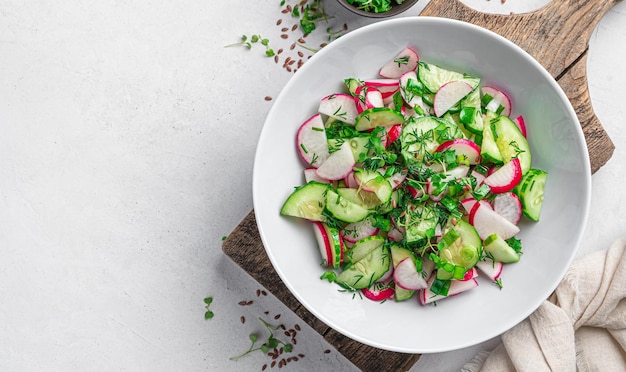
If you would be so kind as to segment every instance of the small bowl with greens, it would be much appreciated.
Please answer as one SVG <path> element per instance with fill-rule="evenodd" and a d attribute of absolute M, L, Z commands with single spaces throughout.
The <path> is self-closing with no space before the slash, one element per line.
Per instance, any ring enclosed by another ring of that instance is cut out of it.
<path fill-rule="evenodd" d="M 414 5 L 419 0 L 337 0 L 340 4 L 349 10 L 359 15 L 374 18 L 381 18 L 390 17 L 402 13 Z"/>

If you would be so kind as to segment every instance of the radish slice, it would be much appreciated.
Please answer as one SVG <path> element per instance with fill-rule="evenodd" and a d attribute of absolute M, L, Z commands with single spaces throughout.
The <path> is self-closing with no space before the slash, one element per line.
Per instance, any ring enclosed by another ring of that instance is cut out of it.
<path fill-rule="evenodd" d="M 402 131 L 402 124 L 398 124 L 385 129 L 387 129 L 387 140 L 386 142 L 387 146 L 392 143 L 396 141 L 399 138 Z"/>
<path fill-rule="evenodd" d="M 304 122 L 300 127 L 296 136 L 296 141 L 298 153 L 305 162 L 312 167 L 316 168 L 320 166 L 330 155 L 324 124 L 319 114 L 316 114 Z"/>
<path fill-rule="evenodd" d="M 321 166 L 317 170 L 317 176 L 330 180 L 338 180 L 344 178 L 352 171 L 355 164 L 354 157 L 349 142 L 345 142 L 341 145 L 340 149 L 331 154 Z"/>
<path fill-rule="evenodd" d="M 398 79 L 373 79 L 369 80 L 364 80 L 363 84 L 368 87 L 374 88 L 381 92 L 383 99 L 384 104 L 388 104 L 393 101 L 393 96 L 399 89 L 399 83 Z"/>
<path fill-rule="evenodd" d="M 317 241 L 319 250 L 323 260 L 329 268 L 332 264 L 332 250 L 328 235 L 324 226 L 321 222 L 316 221 L 312 221 L 313 223 L 315 236 Z"/>
<path fill-rule="evenodd" d="M 476 203 L 472 208 L 469 215 L 469 221 L 475 228 L 482 240 L 486 239 L 490 234 L 496 234 L 505 240 L 514 236 L 520 231 L 519 227 L 513 224 L 496 212 L 480 203 Z"/>
<path fill-rule="evenodd" d="M 459 280 L 465 281 L 470 280 L 475 278 L 479 275 L 477 269 L 474 267 L 468 270 L 467 271 L 462 279 Z"/>
<path fill-rule="evenodd" d="M 464 207 L 468 214 L 469 214 L 476 203 L 479 202 L 487 207 L 491 209 L 493 209 L 493 208 L 492 204 L 488 201 L 484 199 L 482 199 L 479 201 L 472 197 L 465 199 L 461 201 L 462 206 Z"/>
<path fill-rule="evenodd" d="M 398 78 L 404 73 L 408 71 L 414 71 L 417 67 L 419 59 L 417 52 L 413 49 L 409 47 L 406 47 L 393 59 L 381 67 L 379 71 L 379 75 L 384 78 Z"/>
<path fill-rule="evenodd" d="M 329 180 L 318 176 L 315 168 L 308 168 L 304 170 L 304 173 L 305 183 L 309 183 L 309 182 L 313 181 L 321 183 L 329 184 L 332 182 Z"/>
<path fill-rule="evenodd" d="M 522 205 L 519 197 L 515 194 L 511 192 L 499 194 L 494 198 L 493 204 L 494 210 L 505 218 L 510 222 L 516 225 L 518 224 L 521 218 L 522 214 Z"/>
<path fill-rule="evenodd" d="M 510 98 L 506 94 L 499 90 L 493 87 L 485 86 L 480 89 L 482 89 L 483 97 L 488 95 L 492 98 L 485 107 L 487 110 L 498 113 L 500 115 L 509 116 L 511 112 L 511 107 L 512 107 Z"/>
<path fill-rule="evenodd" d="M 394 296 L 395 290 L 388 286 L 379 284 L 375 284 L 369 288 L 364 288 L 361 290 L 363 295 L 367 298 L 374 301 L 382 301 L 390 298 Z"/>
<path fill-rule="evenodd" d="M 360 86 L 356 88 L 354 99 L 358 115 L 367 109 L 378 107 L 384 107 L 383 99 L 381 92 L 372 87 Z"/>
<path fill-rule="evenodd" d="M 400 92 L 402 97 L 405 102 L 409 107 L 414 108 L 418 106 L 425 112 L 429 113 L 430 109 L 419 94 L 411 89 L 414 84 L 417 84 L 418 79 L 415 71 L 409 71 L 401 76 L 399 80 Z"/>
<path fill-rule="evenodd" d="M 386 178 L 390 183 L 392 187 L 394 190 L 401 186 L 407 176 L 406 172 L 399 171 Z M 386 173 L 386 169 L 385 168 L 381 168 L 377 170 L 379 173 L 384 175 Z"/>
<path fill-rule="evenodd" d="M 456 80 L 443 84 L 437 91 L 434 97 L 433 105 L 435 114 L 437 117 L 441 117 L 464 97 L 472 91 L 473 89 L 471 85 L 461 80 Z"/>
<path fill-rule="evenodd" d="M 440 192 L 439 194 L 435 194 L 436 190 L 437 191 L 431 180 L 431 178 L 428 178 L 426 182 L 426 192 L 431 200 L 436 202 L 441 200 L 443 197 L 445 193 L 445 189 Z"/>
<path fill-rule="evenodd" d="M 486 178 L 485 177 L 484 183 L 489 186 L 492 193 L 502 193 L 510 191 L 522 180 L 522 170 L 519 158 L 513 158 L 512 160 L 502 166 Z"/>
<path fill-rule="evenodd" d="M 397 228 L 396 227 L 392 227 L 387 234 L 388 239 L 392 241 L 399 242 L 403 240 L 404 238 L 404 234 Z"/>
<path fill-rule="evenodd" d="M 364 238 L 375 235 L 379 232 L 379 228 L 373 226 L 370 219 L 366 218 L 365 220 L 353 223 L 346 225 L 343 229 L 343 239 L 348 242 L 354 243 Z"/>
<path fill-rule="evenodd" d="M 500 278 L 501 274 L 503 270 L 503 263 L 498 261 L 494 261 L 487 257 L 484 261 L 480 261 L 475 265 L 481 273 L 491 280 L 495 281 Z"/>
<path fill-rule="evenodd" d="M 525 121 L 522 115 L 520 115 L 513 120 L 513 121 L 517 126 L 520 130 L 523 136 L 526 137 L 527 137 L 527 133 L 526 128 Z"/>
<path fill-rule="evenodd" d="M 352 96 L 348 94 L 332 94 L 322 98 L 319 105 L 318 112 L 348 124 L 355 124 L 358 114 L 357 109 Z"/>
<path fill-rule="evenodd" d="M 434 294 L 434 293 L 430 291 L 430 285 L 432 285 L 432 280 L 429 284 L 429 287 L 425 289 L 420 290 L 418 297 L 421 304 L 424 305 L 443 299 L 448 298 L 469 290 L 478 286 L 478 282 L 474 279 L 470 279 L 465 281 L 453 280 L 450 281 L 450 287 L 448 291 L 448 295 L 446 296 Z"/>
<path fill-rule="evenodd" d="M 359 185 L 355 177 L 355 175 L 354 171 L 350 171 L 344 178 L 344 182 L 347 188 L 359 189 Z"/>
<path fill-rule="evenodd" d="M 408 185 L 407 186 L 407 190 L 412 196 L 414 199 L 420 198 L 424 195 L 424 191 L 422 189 L 418 189 L 412 186 Z"/>
<path fill-rule="evenodd" d="M 479 164 L 481 161 L 481 150 L 479 146 L 474 142 L 468 139 L 460 138 L 455 138 L 457 139 L 447 141 L 438 146 L 435 152 L 440 152 L 448 150 L 452 150 L 458 155 L 464 156 L 468 160 L 471 165 Z"/>
<path fill-rule="evenodd" d="M 402 288 L 408 290 L 417 290 L 425 288 L 428 286 L 426 281 L 423 277 L 421 271 L 417 271 L 415 264 L 410 256 L 401 261 L 396 267 L 394 271 L 394 280 L 397 285 Z"/>

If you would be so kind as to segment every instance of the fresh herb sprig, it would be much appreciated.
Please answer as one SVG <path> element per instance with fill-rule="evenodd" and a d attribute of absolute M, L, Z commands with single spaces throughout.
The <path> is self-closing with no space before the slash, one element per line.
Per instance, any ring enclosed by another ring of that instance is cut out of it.
<path fill-rule="evenodd" d="M 251 342 L 250 348 L 243 353 L 237 356 L 231 357 L 230 356 L 230 360 L 237 360 L 255 351 L 260 351 L 265 354 L 267 354 L 272 350 L 277 347 L 282 346 L 282 350 L 285 352 L 291 352 L 293 349 L 293 345 L 285 342 L 279 339 L 274 336 L 273 331 L 280 329 L 280 325 L 278 326 L 273 326 L 271 325 L 261 318 L 259 318 L 260 322 L 264 325 L 269 334 L 265 342 L 257 346 L 258 336 L 253 333 L 248 336 Z"/>
<path fill-rule="evenodd" d="M 392 7 L 391 0 L 348 0 L 348 3 L 356 7 L 357 9 L 366 11 L 372 13 L 381 13 L 389 11 Z"/>
<path fill-rule="evenodd" d="M 265 47 L 265 56 L 271 57 L 275 55 L 274 50 L 270 47 L 269 43 L 269 39 L 263 37 L 259 34 L 254 34 L 249 37 L 244 34 L 241 38 L 240 42 L 229 44 L 224 47 L 243 46 L 247 48 L 247 49 L 251 49 L 253 44 L 259 43 Z"/>

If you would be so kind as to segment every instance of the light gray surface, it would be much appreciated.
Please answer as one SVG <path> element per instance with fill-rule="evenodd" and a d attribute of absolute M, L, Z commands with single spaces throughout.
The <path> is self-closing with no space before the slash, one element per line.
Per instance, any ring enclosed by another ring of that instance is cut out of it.
<path fill-rule="evenodd" d="M 287 50 L 294 38 L 282 40 L 275 22 L 281 17 L 289 27 L 295 20 L 280 13 L 278 2 L 203 2 L 193 0 L 176 3 L 77 2 L 0 1 L 0 253 L 0 370 L 189 370 L 259 370 L 269 359 L 257 352 L 235 362 L 227 358 L 247 349 L 249 333 L 263 331 L 256 316 L 289 326 L 301 325 L 294 352 L 306 354 L 302 360 L 288 365 L 289 370 L 351 370 L 352 366 L 325 342 L 271 295 L 256 297 L 259 285 L 221 253 L 221 241 L 252 208 L 251 177 L 256 141 L 272 101 L 264 101 L 265 96 L 276 97 L 291 75 L 264 55 L 262 46 L 222 48 L 245 34 L 259 33 L 269 38 L 273 47 Z M 592 34 L 588 62 L 589 85 L 595 112 L 617 146 L 611 161 L 594 175 L 591 213 L 580 254 L 603 248 L 623 233 L 626 198 L 623 193 L 624 128 L 626 88 L 626 49 L 617 47 L 626 36 L 626 4 L 622 2 L 612 9 Z M 447 353 L 424 355 L 413 370 L 455 371 L 478 350 L 495 346 L 497 339 L 475 347 Z M 466 2 L 476 8 L 505 13 L 530 4 L 519 0 L 473 0 Z M 352 16 L 329 1 L 328 11 L 337 14 L 331 24 L 335 29 L 346 22 L 351 30 L 371 21 Z M 203 320 L 205 296 L 212 296 L 215 319 Z M 402 16 L 418 15 L 427 2 L 421 2 Z M 251 306 L 238 306 L 240 300 L 255 300 Z"/>

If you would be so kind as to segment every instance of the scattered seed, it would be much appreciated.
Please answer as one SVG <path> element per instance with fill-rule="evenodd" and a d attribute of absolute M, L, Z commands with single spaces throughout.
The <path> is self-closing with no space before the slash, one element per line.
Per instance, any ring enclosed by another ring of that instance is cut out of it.
<path fill-rule="evenodd" d="M 260 289 L 257 289 L 256 292 L 256 296 L 259 297 L 260 293 Z"/>
<path fill-rule="evenodd" d="M 327 43 L 322 43 L 321 45 L 320 43 L 320 48 L 325 48 L 323 47 L 327 46 Z"/>
<path fill-rule="evenodd" d="M 283 48 L 279 48 L 281 49 L 278 49 L 277 54 L 281 54 L 283 52 Z M 262 290 L 261 293 L 265 296 L 267 293 L 266 292 Z"/>
<path fill-rule="evenodd" d="M 344 30 L 348 30 L 348 26 L 345 22 L 343 25 L 343 28 Z"/>
<path fill-rule="evenodd" d="M 328 354 L 332 351 L 329 349 L 328 349 L 324 350 L 325 355 L 326 354 Z"/>
<path fill-rule="evenodd" d="M 246 305 L 248 306 L 253 304 L 253 301 L 251 300 L 247 302 Z"/>
<path fill-rule="evenodd" d="M 281 27 L 281 32 L 285 32 L 289 30 L 289 28 L 287 27 L 283 27 L 282 29 Z"/>
<path fill-rule="evenodd" d="M 240 318 L 241 323 L 244 324 L 245 324 L 246 319 L 244 318 L 246 317 L 242 316 Z"/>
<path fill-rule="evenodd" d="M 267 296 L 267 292 L 264 290 L 261 291 L 261 292 L 263 296 Z M 278 50 L 281 52 L 284 50 L 282 48 Z"/>
<path fill-rule="evenodd" d="M 279 62 L 279 58 L 277 54 L 274 58 L 275 63 L 278 63 Z"/>
<path fill-rule="evenodd" d="M 282 356 L 283 352 L 283 349 L 282 346 L 279 350 L 279 354 L 281 354 Z"/>
<path fill-rule="evenodd" d="M 301 327 L 297 324 L 294 325 L 295 330 L 300 331 L 301 329 Z"/>
<path fill-rule="evenodd" d="M 304 358 L 305 356 L 305 355 L 300 353 L 299 355 L 298 353 L 298 357 L 300 358 Z"/>
<path fill-rule="evenodd" d="M 272 97 L 270 96 L 265 96 L 265 100 L 268 101 L 272 100 Z"/>
<path fill-rule="evenodd" d="M 286 39 L 288 38 L 288 35 L 286 34 L 281 34 L 281 38 Z"/>
<path fill-rule="evenodd" d="M 245 301 L 240 301 L 238 304 L 241 306 L 246 306 L 247 302 Z"/>
<path fill-rule="evenodd" d="M 272 361 L 271 366 L 271 368 L 274 368 L 276 364 L 276 361 Z"/>
<path fill-rule="evenodd" d="M 291 31 L 295 31 L 298 27 L 298 25 L 296 24 L 294 24 L 291 29 Z"/>
<path fill-rule="evenodd" d="M 264 315 L 268 315 L 269 313 L 269 311 L 265 311 L 264 314 Z"/>
<path fill-rule="evenodd" d="M 292 71 L 291 67 L 287 66 L 286 69 L 288 72 L 292 72 Z"/>
<path fill-rule="evenodd" d="M 289 10 L 288 9 L 284 9 L 280 12 L 284 14 L 285 14 L 289 12 Z"/>
<path fill-rule="evenodd" d="M 276 22 L 276 24 L 277 26 L 281 24 L 283 21 L 282 19 L 278 19 Z"/>
<path fill-rule="evenodd" d="M 263 371 L 267 368 L 267 364 L 264 364 L 261 369 Z"/>
<path fill-rule="evenodd" d="M 290 50 L 292 50 L 296 47 L 296 43 L 294 43 L 290 46 Z"/>
<path fill-rule="evenodd" d="M 305 54 L 301 51 L 297 51 L 299 52 L 297 53 L 299 57 L 303 57 L 304 55 Z"/>
<path fill-rule="evenodd" d="M 284 332 L 285 336 L 290 337 L 291 336 L 290 332 L 286 331 Z"/>
<path fill-rule="evenodd" d="M 278 315 L 274 316 L 275 321 L 276 320 L 280 318 L 281 316 L 281 314 L 276 314 Z"/>
<path fill-rule="evenodd" d="M 304 34 L 303 37 L 304 38 L 308 37 L 308 34 Z"/>
<path fill-rule="evenodd" d="M 305 43 L 305 40 L 303 38 L 299 38 L 298 41 L 299 42 L 303 44 Z"/>
<path fill-rule="evenodd" d="M 298 68 L 302 67 L 302 66 L 304 62 L 300 59 L 301 60 L 298 60 L 297 68 L 298 66 Z"/>
<path fill-rule="evenodd" d="M 292 337 L 291 342 L 293 345 L 297 344 L 297 341 L 294 337 L 293 339 Z"/>

